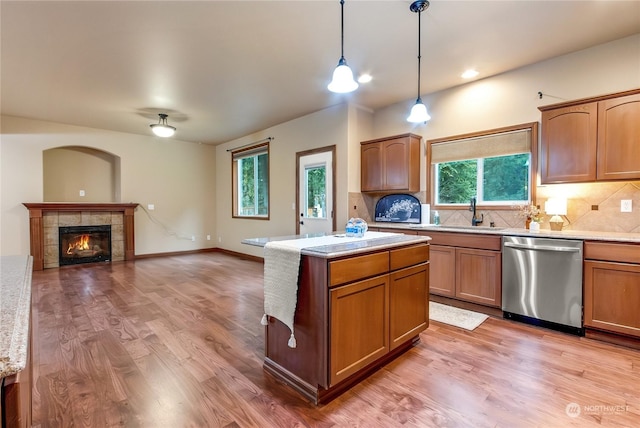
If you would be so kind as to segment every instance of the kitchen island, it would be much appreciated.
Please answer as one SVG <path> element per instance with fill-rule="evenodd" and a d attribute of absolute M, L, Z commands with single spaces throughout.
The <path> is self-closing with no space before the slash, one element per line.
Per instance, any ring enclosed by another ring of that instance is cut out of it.
<path fill-rule="evenodd" d="M 300 249 L 300 256 L 297 298 L 294 320 L 296 347 L 287 346 L 291 331 L 284 323 L 274 317 L 269 317 L 265 329 L 265 370 L 291 386 L 316 404 L 328 402 L 419 342 L 419 333 L 428 327 L 429 238 L 424 236 L 410 236 L 392 233 L 368 232 L 361 238 L 348 238 L 340 235 L 245 239 L 244 244 L 263 246 L 275 241 L 295 243 Z"/>

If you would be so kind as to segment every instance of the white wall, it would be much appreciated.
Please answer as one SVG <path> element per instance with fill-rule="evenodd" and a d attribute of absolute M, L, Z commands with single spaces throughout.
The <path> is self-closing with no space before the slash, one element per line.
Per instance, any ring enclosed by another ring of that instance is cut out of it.
<path fill-rule="evenodd" d="M 22 202 L 43 202 L 43 150 L 63 146 L 85 146 L 105 151 L 121 157 L 121 202 L 136 202 L 146 207 L 148 203 L 156 205 L 151 218 L 140 206 L 135 213 L 135 230 L 136 254 L 151 254 L 204 248 L 215 245 L 213 241 L 205 241 L 206 234 L 215 235 L 215 147 L 147 136 L 128 134 L 6 116 L 2 116 L 0 148 L 0 255 L 29 254 L 29 220 L 28 211 Z M 195 236 L 197 241 L 191 242 L 191 236 Z"/>
<path fill-rule="evenodd" d="M 423 141 L 524 123 L 539 121 L 541 116 L 538 106 L 628 90 L 640 87 L 640 34 L 626 38 L 538 63 L 496 76 L 480 80 L 422 97 L 432 118 L 427 124 L 412 125 L 406 122 L 406 117 L 415 100 L 411 99 L 376 111 L 374 115 L 374 138 L 410 132 L 423 136 Z M 422 189 L 426 188 L 425 179 L 423 174 Z M 538 95 L 539 91 L 545 94 L 541 100 Z"/>
<path fill-rule="evenodd" d="M 348 150 L 348 105 L 340 104 L 264 130 L 260 132 L 217 146 L 216 161 L 216 182 L 218 199 L 216 217 L 219 242 L 215 244 L 220 248 L 262 257 L 262 248 L 240 244 L 244 238 L 294 235 L 297 218 L 297 208 L 291 208 L 295 204 L 296 176 L 296 152 L 336 145 L 336 185 L 337 225 L 347 222 L 348 191 L 347 193 L 349 155 Z M 276 138 L 270 144 L 270 220 L 261 220 L 232 218 L 231 171 L 231 156 L 228 150 L 258 141 L 267 137 Z"/>

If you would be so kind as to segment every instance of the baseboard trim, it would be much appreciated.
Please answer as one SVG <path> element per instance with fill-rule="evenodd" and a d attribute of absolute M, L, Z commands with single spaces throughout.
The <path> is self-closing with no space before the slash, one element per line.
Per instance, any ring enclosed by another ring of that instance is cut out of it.
<path fill-rule="evenodd" d="M 151 253 L 147 254 L 135 255 L 135 260 L 151 258 L 164 257 L 176 256 L 183 255 L 204 253 L 213 252 L 217 252 L 221 251 L 217 248 L 207 248 L 203 249 L 180 251 L 169 252 L 157 253 Z"/>
<path fill-rule="evenodd" d="M 240 258 L 246 260 L 264 263 L 264 259 L 263 258 L 229 250 L 213 247 L 215 248 L 209 248 L 193 250 L 181 251 L 158 253 L 152 253 L 139 255 L 135 255 L 135 260 L 145 259 L 150 258 L 167 257 L 184 255 L 195 254 L 199 254 L 213 252 L 223 253 L 232 256 Z"/>

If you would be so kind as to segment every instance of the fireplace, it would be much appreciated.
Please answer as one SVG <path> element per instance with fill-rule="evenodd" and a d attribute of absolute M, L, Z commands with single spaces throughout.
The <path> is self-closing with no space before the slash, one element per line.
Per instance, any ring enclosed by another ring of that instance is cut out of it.
<path fill-rule="evenodd" d="M 94 226 L 63 226 L 59 227 L 59 266 L 87 263 L 102 262 L 111 260 L 111 225 L 96 225 Z"/>

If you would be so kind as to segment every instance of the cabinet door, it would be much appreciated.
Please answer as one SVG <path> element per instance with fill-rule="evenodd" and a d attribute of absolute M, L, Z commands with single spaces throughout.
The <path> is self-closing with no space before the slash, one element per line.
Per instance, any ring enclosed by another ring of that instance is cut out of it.
<path fill-rule="evenodd" d="M 596 102 L 584 104 L 544 111 L 542 113 L 542 131 L 540 155 L 541 180 L 542 184 L 558 183 L 596 181 L 596 160 L 598 124 L 597 112 L 599 107 Z"/>
<path fill-rule="evenodd" d="M 428 297 L 429 263 L 424 263 L 417 266 L 400 270 L 390 274 L 389 287 L 390 316 L 389 320 L 390 338 L 390 351 L 416 336 L 428 327 Z"/>
<path fill-rule="evenodd" d="M 586 261 L 584 266 L 584 326 L 592 327 L 619 333 L 640 337 L 640 265 L 621 263 Z"/>
<path fill-rule="evenodd" d="M 407 138 L 397 138 L 383 143 L 382 154 L 383 152 L 384 186 L 385 190 L 409 190 L 409 154 L 410 146 Z"/>
<path fill-rule="evenodd" d="M 329 382 L 331 387 L 383 356 L 389 351 L 389 301 L 388 290 L 389 274 L 335 288 L 330 290 L 330 309 L 331 319 L 329 328 L 330 334 L 330 366 Z"/>
<path fill-rule="evenodd" d="M 430 258 L 429 289 L 430 293 L 450 297 L 455 297 L 455 267 L 456 259 L 454 247 L 435 245 L 430 245 Z"/>
<path fill-rule="evenodd" d="M 501 253 L 496 251 L 481 250 L 462 248 L 456 249 L 456 297 L 472 302 L 495 307 L 501 307 Z"/>
<path fill-rule="evenodd" d="M 636 94 L 602 101 L 598 102 L 598 142 L 597 179 L 602 180 L 631 180 L 640 179 L 640 94 Z"/>
<path fill-rule="evenodd" d="M 361 145 L 361 191 L 379 191 L 383 189 L 383 174 L 382 151 L 382 143 L 370 143 Z"/>

